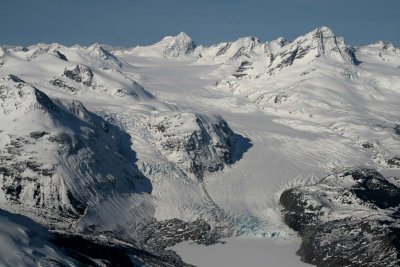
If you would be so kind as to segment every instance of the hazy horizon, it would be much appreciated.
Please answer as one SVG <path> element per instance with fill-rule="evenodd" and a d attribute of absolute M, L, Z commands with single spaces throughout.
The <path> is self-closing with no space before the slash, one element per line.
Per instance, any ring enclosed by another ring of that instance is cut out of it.
<path fill-rule="evenodd" d="M 37 0 L 33 1 L 21 0 L 3 0 L 0 16 L 1 44 L 8 45 L 29 45 L 39 43 L 60 43 L 66 45 L 80 44 L 87 45 L 98 43 L 127 47 L 152 44 L 166 36 L 175 35 L 182 31 L 187 33 L 196 43 L 207 45 L 233 40 L 246 36 L 254 36 L 263 41 L 284 37 L 291 40 L 321 26 L 327 26 L 338 36 L 343 36 L 347 43 L 354 45 L 370 44 L 382 40 L 391 41 L 397 46 L 400 42 L 400 20 L 397 12 L 400 8 L 400 1 L 394 0 L 371 1 L 357 0 L 346 1 L 342 0 L 331 1 L 319 0 L 293 0 L 273 1 L 251 0 L 246 1 L 232 0 L 204 1 L 180 0 L 135 0 L 131 1 L 125 0 L 110 1 L 106 0 Z"/>

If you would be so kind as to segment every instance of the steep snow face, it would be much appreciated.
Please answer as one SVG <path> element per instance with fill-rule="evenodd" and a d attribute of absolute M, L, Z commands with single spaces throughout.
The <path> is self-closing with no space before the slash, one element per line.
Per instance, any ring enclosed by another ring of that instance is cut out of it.
<path fill-rule="evenodd" d="M 44 209 L 47 215 L 75 216 L 82 215 L 87 207 L 100 201 L 110 195 L 118 193 L 151 192 L 151 186 L 136 168 L 134 164 L 135 158 L 134 152 L 129 149 L 130 137 L 115 127 L 87 110 L 80 101 L 64 102 L 54 102 L 44 93 L 13 75 L 9 75 L 1 81 L 1 118 L 2 122 L 13 126 L 1 131 L 1 168 L 0 172 L 2 180 L 1 195 L 2 205 L 16 205 L 18 209 L 27 210 L 32 209 L 37 210 Z"/>
<path fill-rule="evenodd" d="M 188 35 L 183 32 L 182 32 L 177 35 L 178 36 L 172 37 L 165 37 L 160 43 L 164 44 L 165 43 L 166 45 L 165 50 L 164 48 L 163 53 L 167 56 L 177 57 L 181 55 L 185 55 L 189 54 L 193 52 L 197 46 L 194 42 Z"/>
<path fill-rule="evenodd" d="M 125 62 L 119 58 L 115 56 L 110 52 L 102 46 L 98 44 L 94 44 L 88 47 L 76 45 L 71 47 L 59 46 L 56 50 L 60 53 L 65 56 L 68 61 L 76 62 L 80 62 L 84 64 L 90 63 L 93 67 L 102 68 L 107 68 L 116 69 L 120 70 L 128 67 L 129 64 Z"/>
<path fill-rule="evenodd" d="M 122 68 L 126 67 L 126 63 L 122 62 L 122 60 L 118 58 L 111 53 L 99 44 L 94 44 L 94 45 L 87 47 L 87 51 L 88 51 L 91 58 L 98 58 L 110 63 L 111 64 L 118 68 Z"/>
<path fill-rule="evenodd" d="M 60 265 L 65 266 L 78 266 L 77 262 L 67 256 L 53 244 L 49 242 L 51 235 L 46 229 L 27 217 L 10 213 L 0 209 L 0 264 L 4 266 L 56 266 Z"/>

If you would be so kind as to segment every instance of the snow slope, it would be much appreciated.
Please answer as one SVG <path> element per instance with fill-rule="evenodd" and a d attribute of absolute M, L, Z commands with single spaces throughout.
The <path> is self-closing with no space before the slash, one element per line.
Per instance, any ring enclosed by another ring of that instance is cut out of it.
<path fill-rule="evenodd" d="M 77 266 L 77 262 L 66 255 L 64 253 L 48 240 L 51 236 L 47 229 L 39 225 L 32 220 L 22 216 L 13 214 L 0 209 L 0 265 L 5 266 L 55 266 L 59 265 L 66 266 Z"/>
<path fill-rule="evenodd" d="M 171 245 L 162 235 L 176 234 L 180 227 L 186 227 L 190 233 L 174 239 L 174 243 L 193 238 L 206 231 L 206 236 L 227 237 L 242 235 L 253 237 L 291 237 L 297 235 L 282 222 L 279 203 L 280 193 L 291 187 L 307 184 L 314 176 L 322 177 L 336 168 L 361 165 L 375 168 L 384 173 L 400 168 L 400 104 L 400 50 L 389 43 L 381 42 L 366 46 L 352 47 L 326 27 L 320 27 L 292 41 L 281 38 L 265 43 L 252 36 L 208 47 L 196 45 L 184 32 L 174 37 L 167 37 L 154 45 L 122 49 L 101 45 L 67 47 L 57 44 L 39 44 L 28 47 L 2 46 L 0 52 L 0 119 L 3 126 L 0 131 L 1 186 L 0 203 L 2 208 L 27 215 L 54 229 L 71 233 L 112 236 L 163 256 L 166 262 L 177 259 L 177 255 L 161 252 Z M 153 230 L 160 229 L 160 236 L 143 236 Z"/>

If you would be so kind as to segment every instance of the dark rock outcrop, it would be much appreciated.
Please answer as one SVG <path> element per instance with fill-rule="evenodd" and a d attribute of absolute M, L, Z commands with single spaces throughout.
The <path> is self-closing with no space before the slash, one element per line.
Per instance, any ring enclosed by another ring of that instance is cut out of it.
<path fill-rule="evenodd" d="M 83 65 L 77 65 L 75 66 L 69 67 L 64 70 L 63 76 L 65 76 L 79 83 L 83 83 L 85 85 L 89 87 L 93 86 L 93 73 L 91 69 Z"/>
<path fill-rule="evenodd" d="M 296 252 L 301 256 L 303 261 L 320 266 L 398 266 L 400 262 L 400 230 L 398 226 L 399 220 L 400 188 L 388 180 L 375 170 L 362 168 L 354 168 L 336 172 L 324 178 L 315 184 L 293 188 L 283 192 L 280 198 L 280 203 L 283 207 L 283 217 L 286 224 L 299 233 L 302 238 L 301 248 Z"/>

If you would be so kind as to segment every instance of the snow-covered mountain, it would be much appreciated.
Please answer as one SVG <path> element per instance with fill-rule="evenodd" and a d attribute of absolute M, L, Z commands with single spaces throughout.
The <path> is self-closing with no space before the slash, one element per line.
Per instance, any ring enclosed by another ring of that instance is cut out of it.
<path fill-rule="evenodd" d="M 19 264 L 28 265 L 50 258 L 68 265 L 85 264 L 102 266 L 116 264 L 118 258 L 127 262 L 152 266 L 182 266 L 186 265 L 170 247 L 182 241 L 191 240 L 203 244 L 212 244 L 225 237 L 248 236 L 274 239 L 297 240 L 296 230 L 304 240 L 300 252 L 303 260 L 322 266 L 326 265 L 325 249 L 340 252 L 334 241 L 328 246 L 309 245 L 327 236 L 326 227 L 334 223 L 344 234 L 361 226 L 357 222 L 369 217 L 393 220 L 386 225 L 397 231 L 396 203 L 383 209 L 386 200 L 360 196 L 357 190 L 365 189 L 373 175 L 379 190 L 384 190 L 388 184 L 398 191 L 395 177 L 400 177 L 400 49 L 387 42 L 355 47 L 349 45 L 326 27 L 320 27 L 292 41 L 281 38 L 265 43 L 253 36 L 211 46 L 198 45 L 185 33 L 165 38 L 154 45 L 129 48 L 115 48 L 105 45 L 67 47 L 59 44 L 40 44 L 27 47 L 0 46 L 0 208 L 20 215 L 5 212 L 3 217 L 26 216 L 41 224 L 38 238 L 50 246 L 37 253 L 24 253 L 29 260 Z M 363 246 L 352 239 L 352 248 L 365 249 L 377 255 L 383 255 L 375 243 Z M 338 265 L 361 264 L 360 258 L 349 254 L 347 261 L 336 261 Z M 25 221 L 12 222 L 0 226 L 26 230 Z M 370 222 L 371 232 L 361 227 L 361 233 L 375 236 L 377 219 Z M 25 246 L 29 242 L 30 234 L 18 235 L 14 238 Z M 397 257 L 398 247 L 384 243 L 392 258 Z M 318 206 L 313 215 L 302 206 L 303 201 Z M 112 255 L 95 253 L 91 247 L 101 251 L 111 249 Z M 1 242 L 15 247 L 4 234 Z M 343 227 L 346 220 L 353 220 L 352 228 Z M 377 238 L 385 241 L 387 236 L 381 232 Z M 14 259 L 4 261 L 6 266 L 15 263 Z M 293 223 L 293 218 L 307 218 L 303 221 Z M 353 212 L 361 210 L 357 219 Z M 83 258 L 76 251 L 85 251 Z M 346 167 L 347 174 L 338 173 Z M 354 178 L 358 172 L 365 176 Z M 379 265 L 379 257 L 372 260 Z"/>
<path fill-rule="evenodd" d="M 196 48 L 198 48 L 194 41 L 186 34 L 186 33 L 182 32 L 175 36 L 169 36 L 165 37 L 159 42 L 155 44 L 148 46 L 138 46 L 132 49 L 128 49 L 129 53 L 142 56 L 153 57 L 178 58 L 184 56 L 190 55 L 195 53 Z"/>

